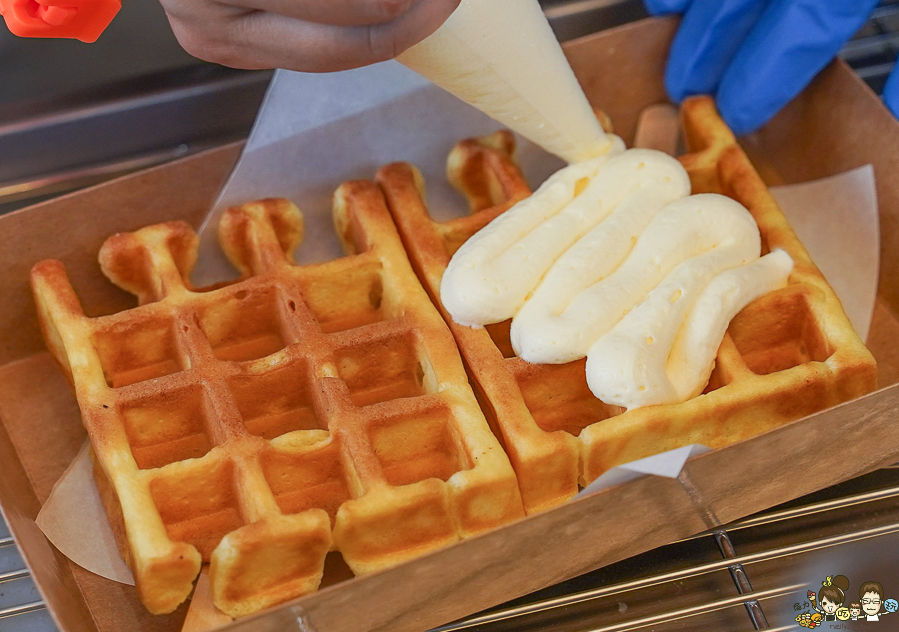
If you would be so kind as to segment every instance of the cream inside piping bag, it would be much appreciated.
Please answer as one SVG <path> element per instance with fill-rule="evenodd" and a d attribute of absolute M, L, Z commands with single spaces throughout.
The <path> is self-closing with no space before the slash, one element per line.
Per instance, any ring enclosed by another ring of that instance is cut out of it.
<path fill-rule="evenodd" d="M 400 62 L 494 119 L 568 162 L 576 162 L 597 156 L 611 148 L 611 142 L 600 126 L 543 13 L 537 0 L 463 0 L 458 8 L 436 32 L 398 57 Z"/>

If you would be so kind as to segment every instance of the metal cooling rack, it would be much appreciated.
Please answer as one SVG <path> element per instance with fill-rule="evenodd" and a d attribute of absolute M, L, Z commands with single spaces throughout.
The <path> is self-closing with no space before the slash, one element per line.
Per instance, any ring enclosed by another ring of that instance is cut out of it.
<path fill-rule="evenodd" d="M 590 632 L 728 630 L 796 630 L 792 614 L 820 573 L 838 570 L 841 558 L 847 564 L 890 551 L 883 563 L 894 570 L 899 553 L 899 468 L 886 468 L 773 509 L 589 573 L 439 629 L 434 632 L 548 632 Z M 0 632 L 56 632 L 55 626 L 5 525 L 0 519 Z M 879 94 L 899 54 L 899 0 L 883 1 L 863 28 L 845 47 L 840 55 Z M 600 19 L 605 27 L 644 15 L 641 3 L 630 0 L 548 0 L 544 4 L 561 40 L 597 30 Z"/>
<path fill-rule="evenodd" d="M 887 78 L 894 67 L 899 53 L 899 0 L 884 0 L 875 10 L 870 19 L 851 41 L 845 45 L 840 55 L 869 85 L 876 93 L 881 94 Z"/>
<path fill-rule="evenodd" d="M 436 629 L 440 632 L 475 631 L 482 632 L 531 631 L 576 632 L 605 632 L 639 630 L 795 630 L 796 603 L 805 601 L 806 590 L 819 588 L 824 573 L 848 572 L 874 550 L 886 553 L 884 578 L 895 577 L 896 552 L 899 540 L 899 468 L 886 468 L 790 503 L 618 563 L 459 622 Z"/>

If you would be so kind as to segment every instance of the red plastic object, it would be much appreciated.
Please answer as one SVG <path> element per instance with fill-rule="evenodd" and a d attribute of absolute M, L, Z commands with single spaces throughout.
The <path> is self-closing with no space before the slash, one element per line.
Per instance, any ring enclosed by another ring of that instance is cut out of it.
<path fill-rule="evenodd" d="M 121 8 L 121 0 L 0 0 L 0 13 L 4 18 L 10 31 L 17 36 L 26 37 L 70 38 L 89 43 L 95 42 Z"/>

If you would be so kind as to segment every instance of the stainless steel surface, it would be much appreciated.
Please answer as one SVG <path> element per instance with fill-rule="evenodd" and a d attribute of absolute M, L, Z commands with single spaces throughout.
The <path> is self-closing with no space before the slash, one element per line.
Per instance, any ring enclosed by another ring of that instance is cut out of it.
<path fill-rule="evenodd" d="M 271 76 L 269 71 L 246 72 L 208 65 L 193 65 L 170 71 L 153 79 L 142 78 L 120 82 L 97 97 L 80 101 L 70 99 L 43 103 L 41 113 L 0 122 L 0 193 L 0 212 L 11 210 L 49 195 L 68 191 L 209 147 L 246 137 Z"/>
<path fill-rule="evenodd" d="M 89 45 L 71 39 L 19 38 L 11 34 L 0 20 L 0 120 L 5 120 L 9 111 L 26 109 L 47 101 L 60 101 L 76 95 L 89 93 L 123 80 L 149 76 L 199 63 L 179 46 L 169 26 L 163 9 L 157 0 L 126 0 L 112 23 L 95 43 Z"/>
<path fill-rule="evenodd" d="M 899 0 L 887 0 L 880 3 L 867 23 L 843 49 L 840 55 L 878 93 L 882 92 L 887 77 L 895 65 L 899 48 Z"/>
<path fill-rule="evenodd" d="M 895 565 L 897 558 L 877 554 L 899 549 L 899 469 L 887 468 L 773 509 L 561 583 L 467 619 L 438 628 L 442 632 L 469 630 L 484 632 L 526 631 L 585 632 L 637 630 L 795 630 L 794 604 L 827 573 L 845 571 L 834 559 L 847 566 L 865 559 Z M 133 19 L 142 37 L 156 30 L 167 52 L 151 62 L 138 56 L 120 60 L 142 71 L 139 77 L 130 76 L 110 61 L 106 82 L 87 93 L 65 92 L 74 80 L 67 76 L 52 86 L 36 89 L 27 103 L 0 98 L 0 212 L 247 135 L 271 73 L 235 71 L 190 60 L 171 48 L 172 41 L 157 9 L 146 8 L 148 0 L 132 0 L 149 18 Z M 0 520 L 0 632 L 53 632 L 56 628 L 5 526 Z M 881 90 L 899 49 L 899 0 L 883 1 L 869 22 L 840 54 L 876 90 Z M 544 0 L 543 5 L 559 38 L 565 40 L 645 16 L 641 0 Z M 19 69 L 18 74 L 0 75 L 8 87 L 10 76 L 25 85 L 32 79 Z M 11 59 L 0 36 L 0 62 Z M 30 41 L 28 50 L 41 51 L 39 44 Z"/>
<path fill-rule="evenodd" d="M 649 15 L 644 6 L 642 0 L 556 0 L 543 2 L 546 14 L 558 39 L 564 41 L 637 20 Z"/>

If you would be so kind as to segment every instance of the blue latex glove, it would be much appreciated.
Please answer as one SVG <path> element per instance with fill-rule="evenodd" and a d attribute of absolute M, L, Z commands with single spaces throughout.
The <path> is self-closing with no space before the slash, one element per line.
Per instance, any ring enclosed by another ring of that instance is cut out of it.
<path fill-rule="evenodd" d="M 667 92 L 675 103 L 692 94 L 714 94 L 722 117 L 738 135 L 746 134 L 762 126 L 805 87 L 863 24 L 877 4 L 877 0 L 644 0 L 648 10 L 653 14 L 684 13 L 683 20 L 671 47 L 665 78 Z M 899 117 L 899 76 L 895 71 L 885 87 L 884 97 L 892 112 Z"/>

